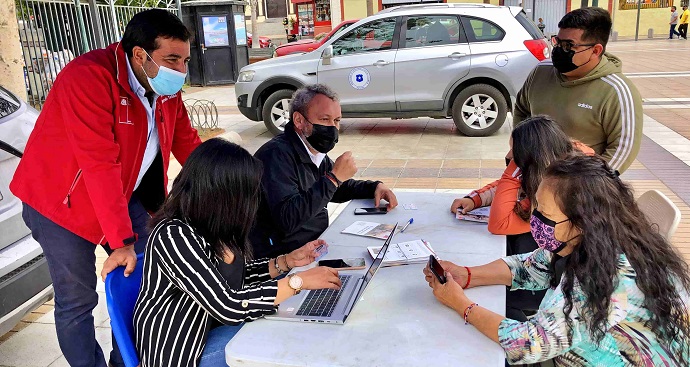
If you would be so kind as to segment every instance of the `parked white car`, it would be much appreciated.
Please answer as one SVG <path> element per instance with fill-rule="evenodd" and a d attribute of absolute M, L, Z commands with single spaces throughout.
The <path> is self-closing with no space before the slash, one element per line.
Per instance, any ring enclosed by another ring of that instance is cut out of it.
<path fill-rule="evenodd" d="M 40 245 L 32 238 L 30 230 L 24 223 L 22 216 L 22 202 L 10 192 L 9 186 L 18 165 L 29 136 L 35 124 L 38 114 L 36 110 L 0 86 L 0 336 L 9 331 L 26 315 L 53 297 L 53 289 L 47 263 Z"/>

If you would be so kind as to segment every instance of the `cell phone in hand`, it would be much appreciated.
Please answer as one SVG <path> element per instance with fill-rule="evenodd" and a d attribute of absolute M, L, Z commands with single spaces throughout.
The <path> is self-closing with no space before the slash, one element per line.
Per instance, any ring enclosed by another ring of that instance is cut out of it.
<path fill-rule="evenodd" d="M 354 214 L 357 215 L 370 215 L 383 214 L 387 214 L 387 208 L 385 207 L 369 207 L 367 208 L 356 208 Z"/>
<path fill-rule="evenodd" d="M 356 270 L 365 268 L 365 258 L 351 258 L 349 259 L 338 259 L 320 260 L 318 263 L 319 266 L 331 267 L 331 268 L 343 270 Z"/>
<path fill-rule="evenodd" d="M 428 262 L 428 266 L 431 271 L 435 276 L 441 284 L 445 284 L 447 280 L 445 276 L 445 272 L 443 268 L 439 262 L 437 260 L 434 255 L 430 255 L 429 258 Z"/>

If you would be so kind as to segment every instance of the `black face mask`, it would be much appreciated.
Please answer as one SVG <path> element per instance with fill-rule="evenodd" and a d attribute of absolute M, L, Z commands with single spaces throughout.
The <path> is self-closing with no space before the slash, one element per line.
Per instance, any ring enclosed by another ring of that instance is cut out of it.
<path fill-rule="evenodd" d="M 570 51 L 566 52 L 560 47 L 553 47 L 551 58 L 554 66 L 560 74 L 564 74 L 575 70 L 587 63 L 587 62 L 580 65 L 573 64 L 573 58 L 576 53 L 582 52 L 588 50 L 593 47 L 593 46 L 583 50 L 576 52 L 571 49 Z"/>
<path fill-rule="evenodd" d="M 322 153 L 327 153 L 333 149 L 335 145 L 338 141 L 338 131 L 337 127 L 333 126 L 326 126 L 312 123 L 305 119 L 308 122 L 312 125 L 312 132 L 310 136 L 306 138 L 306 139 L 313 148 Z"/>

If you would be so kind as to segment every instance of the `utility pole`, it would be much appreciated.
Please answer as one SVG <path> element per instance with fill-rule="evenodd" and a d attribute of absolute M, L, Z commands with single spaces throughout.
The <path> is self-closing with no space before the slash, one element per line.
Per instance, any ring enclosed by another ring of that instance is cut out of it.
<path fill-rule="evenodd" d="M 2 52 L 0 55 L 0 84 L 14 94 L 20 98 L 26 100 L 27 96 L 23 70 L 22 55 L 22 46 L 20 40 L 17 19 L 16 9 L 14 0 L 0 0 L 0 49 Z"/>
<path fill-rule="evenodd" d="M 640 18 L 641 8 L 641 1 L 643 0 L 638 0 L 637 7 L 637 17 L 636 24 L 635 41 L 638 41 L 639 31 Z"/>
<path fill-rule="evenodd" d="M 251 0 L 251 11 L 252 33 L 252 49 L 260 49 L 260 42 L 259 38 L 257 21 L 258 13 L 258 0 Z"/>

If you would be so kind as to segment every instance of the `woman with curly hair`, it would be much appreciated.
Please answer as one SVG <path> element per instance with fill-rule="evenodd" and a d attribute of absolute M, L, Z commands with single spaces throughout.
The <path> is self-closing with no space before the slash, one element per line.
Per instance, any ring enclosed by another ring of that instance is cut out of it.
<path fill-rule="evenodd" d="M 507 257 L 482 266 L 469 268 L 442 261 L 447 280 L 443 285 L 425 268 L 424 273 L 437 299 L 458 312 L 466 320 L 505 349 L 508 364 L 536 363 L 552 359 L 557 366 L 686 366 L 690 357 L 690 320 L 688 316 L 687 292 L 690 288 L 690 270 L 682 258 L 645 217 L 636 204 L 632 191 L 600 157 L 572 155 L 549 166 L 536 194 L 530 228 L 539 248 L 531 253 Z M 470 287 L 500 284 L 510 286 L 514 289 L 547 290 L 538 312 L 528 321 L 521 322 L 505 318 L 472 302 L 460 286 L 469 283 Z"/>

